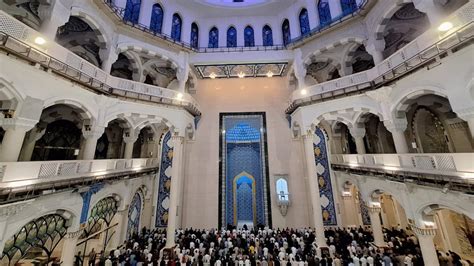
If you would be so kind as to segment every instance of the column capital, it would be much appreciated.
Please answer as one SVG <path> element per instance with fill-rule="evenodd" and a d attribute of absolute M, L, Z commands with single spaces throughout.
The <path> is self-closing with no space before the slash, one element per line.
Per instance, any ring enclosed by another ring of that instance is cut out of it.
<path fill-rule="evenodd" d="M 83 232 L 83 229 L 78 229 L 80 230 L 70 232 L 66 232 L 68 233 L 63 237 L 67 239 L 72 239 L 80 237 L 80 236 Z"/>
<path fill-rule="evenodd" d="M 105 131 L 105 127 L 97 126 L 84 126 L 82 131 L 84 139 L 97 139 L 101 137 Z"/>
<path fill-rule="evenodd" d="M 410 227 L 412 230 L 418 237 L 423 236 L 427 236 L 434 237 L 436 234 L 436 228 L 422 228 L 412 224 L 410 224 Z"/>
<path fill-rule="evenodd" d="M 134 130 L 130 129 L 130 130 L 124 132 L 123 137 L 123 141 L 126 143 L 133 143 L 138 139 L 138 135 Z"/>
<path fill-rule="evenodd" d="M 386 120 L 383 122 L 387 130 L 391 132 L 391 133 L 398 132 L 403 132 L 407 129 L 408 123 L 406 119 L 395 119 L 393 120 Z"/>
<path fill-rule="evenodd" d="M 184 137 L 182 136 L 177 135 L 173 135 L 171 138 L 173 142 L 179 142 L 181 145 L 184 141 Z"/>
<path fill-rule="evenodd" d="M 32 129 L 38 122 L 39 121 L 25 118 L 2 118 L 4 119 L 0 119 L 0 126 L 4 128 L 4 130 L 8 130 L 11 129 L 16 130 L 20 130 L 26 132 Z"/>
<path fill-rule="evenodd" d="M 354 138 L 362 138 L 366 135 L 366 131 L 365 128 L 357 127 L 351 127 L 349 130 L 351 134 Z"/>
<path fill-rule="evenodd" d="M 366 205 L 370 213 L 381 213 L 382 210 L 381 207 L 372 205 Z"/>
<path fill-rule="evenodd" d="M 307 132 L 303 132 L 306 134 L 302 135 L 302 137 L 305 141 L 307 139 L 311 139 L 313 140 L 315 135 L 313 130 L 309 129 L 307 130 L 305 131 Z"/>

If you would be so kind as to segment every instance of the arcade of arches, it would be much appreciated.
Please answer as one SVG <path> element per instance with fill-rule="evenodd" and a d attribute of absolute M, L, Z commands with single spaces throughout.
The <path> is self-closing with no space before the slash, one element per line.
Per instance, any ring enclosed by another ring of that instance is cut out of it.
<path fill-rule="evenodd" d="M 472 65 L 474 2 L 465 0 L 370 0 L 210 1 L 160 0 L 55 1 L 15 0 L 0 2 L 0 218 L 0 265 L 154 265 L 183 263 L 195 265 L 258 265 L 288 262 L 295 265 L 474 265 L 474 69 Z"/>

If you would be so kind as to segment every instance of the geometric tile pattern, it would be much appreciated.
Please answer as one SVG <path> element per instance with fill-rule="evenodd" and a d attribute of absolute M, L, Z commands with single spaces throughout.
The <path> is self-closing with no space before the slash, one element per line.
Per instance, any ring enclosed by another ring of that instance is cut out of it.
<path fill-rule="evenodd" d="M 336 226 L 337 224 L 335 205 L 330 172 L 326 141 L 324 133 L 318 126 L 316 129 L 314 141 L 313 146 L 314 147 L 315 161 L 317 172 L 321 202 L 323 221 L 325 226 Z"/>
<path fill-rule="evenodd" d="M 173 154 L 173 146 L 171 138 L 171 133 L 169 130 L 163 138 L 161 164 L 160 168 L 159 185 L 156 215 L 155 226 L 159 228 L 167 227 L 168 223 L 168 216 L 170 195 L 171 181 L 171 174 Z"/>
<path fill-rule="evenodd" d="M 284 76 L 288 63 L 286 62 L 278 62 L 276 63 L 259 63 L 237 64 L 206 65 L 194 65 L 195 69 L 197 70 L 198 74 L 201 79 L 210 79 L 211 77 L 218 78 L 228 78 L 251 77 L 261 77 L 280 76 Z"/>

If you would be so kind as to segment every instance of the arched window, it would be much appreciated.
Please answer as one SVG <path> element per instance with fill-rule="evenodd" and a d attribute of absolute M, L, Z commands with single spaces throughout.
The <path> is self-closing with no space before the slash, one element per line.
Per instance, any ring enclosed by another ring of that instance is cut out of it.
<path fill-rule="evenodd" d="M 181 41 L 181 36 L 182 20 L 180 16 L 176 13 L 173 16 L 172 24 L 171 37 L 173 40 L 177 41 Z"/>
<path fill-rule="evenodd" d="M 219 33 L 217 28 L 215 27 L 213 27 L 209 32 L 209 36 L 208 47 L 211 48 L 218 48 L 219 46 L 218 42 L 219 40 Z"/>
<path fill-rule="evenodd" d="M 199 46 L 199 29 L 196 23 L 192 23 L 191 28 L 191 34 L 190 43 L 192 48 L 196 48 L 196 50 Z"/>
<path fill-rule="evenodd" d="M 289 201 L 289 193 L 287 180 L 283 178 L 279 178 L 276 182 L 276 190 L 278 197 L 278 201 L 282 202 Z"/>
<path fill-rule="evenodd" d="M 163 17 L 163 10 L 160 4 L 154 4 L 152 8 L 152 12 L 150 26 L 150 30 L 156 33 L 162 33 Z"/>
<path fill-rule="evenodd" d="M 332 19 L 331 16 L 329 4 L 328 0 L 320 0 L 318 4 L 318 12 L 320 20 L 320 26 L 323 27 L 330 24 Z"/>
<path fill-rule="evenodd" d="M 285 19 L 282 25 L 283 45 L 288 45 L 291 41 L 291 36 L 290 27 L 288 19 Z"/>
<path fill-rule="evenodd" d="M 308 34 L 310 31 L 310 25 L 309 23 L 308 12 L 306 8 L 302 9 L 299 15 L 300 30 L 302 36 Z"/>
<path fill-rule="evenodd" d="M 237 45 L 237 32 L 235 28 L 234 27 L 230 27 L 227 32 L 227 47 L 236 47 Z"/>
<path fill-rule="evenodd" d="M 357 5 L 356 0 L 341 0 L 341 4 L 343 15 L 345 16 L 352 13 L 357 10 Z"/>
<path fill-rule="evenodd" d="M 247 47 L 251 47 L 255 46 L 254 35 L 254 31 L 252 27 L 251 26 L 247 26 L 244 30 L 244 46 Z"/>
<path fill-rule="evenodd" d="M 273 46 L 273 39 L 272 30 L 270 26 L 266 25 L 265 25 L 262 30 L 263 44 L 265 46 Z"/>
<path fill-rule="evenodd" d="M 140 9 L 141 4 L 141 0 L 127 0 L 125 10 L 123 19 L 126 21 L 128 21 L 134 24 L 137 24 L 139 19 Z"/>
<path fill-rule="evenodd" d="M 128 218 L 127 233 L 126 237 L 128 239 L 132 238 L 135 234 L 139 234 L 140 232 L 140 221 L 142 210 L 142 200 L 139 192 L 136 192 L 134 196 L 130 205 L 128 213 Z"/>

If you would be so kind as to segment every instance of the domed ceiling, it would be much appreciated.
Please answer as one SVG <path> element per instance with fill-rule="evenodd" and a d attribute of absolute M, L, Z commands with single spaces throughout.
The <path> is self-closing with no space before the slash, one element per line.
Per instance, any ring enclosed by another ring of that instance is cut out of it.
<path fill-rule="evenodd" d="M 177 3 L 189 9 L 194 10 L 203 17 L 238 16 L 272 16 L 283 11 L 292 5 L 297 0 L 176 0 Z"/>

